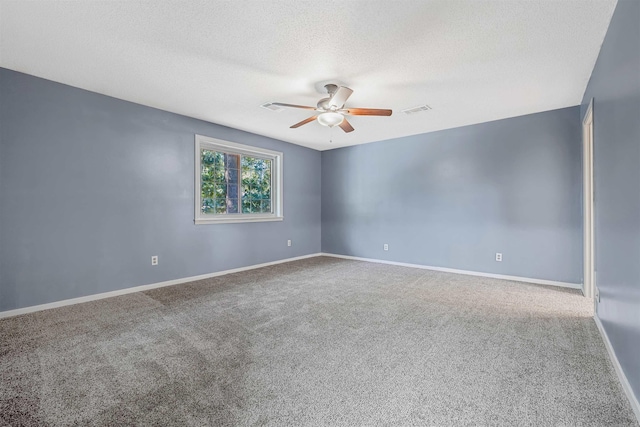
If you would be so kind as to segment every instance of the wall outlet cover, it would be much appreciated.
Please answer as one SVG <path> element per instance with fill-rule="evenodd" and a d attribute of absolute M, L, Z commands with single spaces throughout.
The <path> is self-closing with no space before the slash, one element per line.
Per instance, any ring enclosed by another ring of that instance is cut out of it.
<path fill-rule="evenodd" d="M 502 262 L 502 253 L 496 253 L 495 258 L 496 261 L 498 262 Z"/>

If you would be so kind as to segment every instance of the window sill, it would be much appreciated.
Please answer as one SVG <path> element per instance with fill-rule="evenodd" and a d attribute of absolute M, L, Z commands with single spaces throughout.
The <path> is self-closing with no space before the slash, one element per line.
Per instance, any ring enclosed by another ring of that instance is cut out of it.
<path fill-rule="evenodd" d="M 284 217 L 250 217 L 248 218 L 231 218 L 209 219 L 195 219 L 195 225 L 210 224 L 236 223 L 266 222 L 283 221 Z"/>

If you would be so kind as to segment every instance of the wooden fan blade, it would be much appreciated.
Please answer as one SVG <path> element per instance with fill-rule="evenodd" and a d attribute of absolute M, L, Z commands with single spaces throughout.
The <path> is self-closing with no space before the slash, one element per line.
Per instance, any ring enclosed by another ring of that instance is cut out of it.
<path fill-rule="evenodd" d="M 316 107 L 306 106 L 297 105 L 293 104 L 281 103 L 275 102 L 271 104 L 274 105 L 285 107 L 297 108 L 311 110 L 316 110 Z"/>
<path fill-rule="evenodd" d="M 331 107 L 342 108 L 347 100 L 353 92 L 353 90 L 347 87 L 342 86 L 339 87 L 331 98 L 328 104 Z"/>
<path fill-rule="evenodd" d="M 317 115 L 308 118 L 302 121 L 291 126 L 289 127 L 292 128 L 297 128 L 301 126 L 316 120 L 317 116 Z"/>
<path fill-rule="evenodd" d="M 346 133 L 348 133 L 354 131 L 354 129 L 350 123 L 348 122 L 346 118 L 345 117 L 341 123 L 340 123 L 339 127 Z"/>
<path fill-rule="evenodd" d="M 392 110 L 388 109 L 379 109 L 357 108 L 349 108 L 347 109 L 339 110 L 340 113 L 351 115 L 360 116 L 364 115 L 365 116 L 392 116 Z"/>

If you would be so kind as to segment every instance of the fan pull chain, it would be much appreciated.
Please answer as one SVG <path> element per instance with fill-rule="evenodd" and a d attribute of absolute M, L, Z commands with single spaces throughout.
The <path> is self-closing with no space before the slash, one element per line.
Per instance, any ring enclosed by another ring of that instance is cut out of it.
<path fill-rule="evenodd" d="M 330 127 L 330 139 L 329 143 L 332 143 L 333 141 L 333 132 L 334 126 Z"/>

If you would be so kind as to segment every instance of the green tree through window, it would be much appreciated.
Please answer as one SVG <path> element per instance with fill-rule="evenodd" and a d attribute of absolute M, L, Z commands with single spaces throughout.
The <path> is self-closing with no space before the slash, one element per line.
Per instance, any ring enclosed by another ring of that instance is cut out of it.
<path fill-rule="evenodd" d="M 195 135 L 195 224 L 203 224 L 275 221 L 283 221 L 283 153 L 259 147 L 250 146 L 200 135 Z"/>
<path fill-rule="evenodd" d="M 271 200 L 271 160 L 256 158 L 254 157 L 242 156 L 242 213 L 272 213 Z"/>
<path fill-rule="evenodd" d="M 212 150 L 202 149 L 200 153 L 201 174 L 201 213 L 206 214 L 237 214 L 241 210 L 242 214 L 253 213 L 272 213 L 273 209 L 271 196 L 272 178 L 272 160 L 234 154 L 229 154 Z"/>

